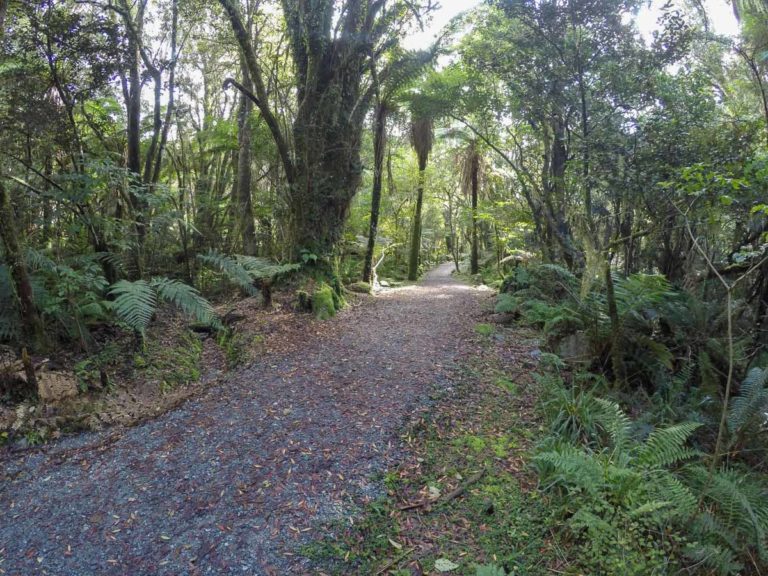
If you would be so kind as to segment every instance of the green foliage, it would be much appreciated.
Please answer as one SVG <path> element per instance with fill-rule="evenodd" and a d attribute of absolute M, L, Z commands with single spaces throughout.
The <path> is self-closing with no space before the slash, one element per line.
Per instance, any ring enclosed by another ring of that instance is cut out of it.
<path fill-rule="evenodd" d="M 254 279 L 246 268 L 234 257 L 222 254 L 215 251 L 212 251 L 207 254 L 201 254 L 196 257 L 206 264 L 220 271 L 233 283 L 250 296 L 255 296 L 259 293 L 258 289 L 254 286 Z"/>
<path fill-rule="evenodd" d="M 157 307 L 157 294 L 146 280 L 133 281 L 121 280 L 110 287 L 109 293 L 114 298 L 113 305 L 113 310 L 117 317 L 135 331 L 143 334 L 152 319 Z"/>
<path fill-rule="evenodd" d="M 143 378 L 156 382 L 161 393 L 168 393 L 180 386 L 188 385 L 198 380 L 201 374 L 200 365 L 202 350 L 202 342 L 192 332 L 184 332 L 178 340 L 171 345 L 160 345 L 160 342 L 148 342 L 143 351 L 135 355 L 133 361 L 134 369 L 141 374 Z"/>
<path fill-rule="evenodd" d="M 730 433 L 734 439 L 752 429 L 758 429 L 766 424 L 768 409 L 768 369 L 752 368 L 741 384 L 738 395 L 731 400 L 727 422 Z"/>
<path fill-rule="evenodd" d="M 488 564 L 486 565 L 480 565 L 476 566 L 475 576 L 506 576 L 506 573 L 504 569 L 500 567 L 495 565 Z"/>
<path fill-rule="evenodd" d="M 761 559 L 765 558 L 768 523 L 768 488 L 763 481 L 735 469 L 716 470 L 711 473 L 699 462 L 701 453 L 688 447 L 691 436 L 702 425 L 690 422 L 654 429 L 642 442 L 633 435 L 633 424 L 614 402 L 597 399 L 585 393 L 574 426 L 553 426 L 553 437 L 544 443 L 533 459 L 544 488 L 556 497 L 569 539 L 573 539 L 581 568 L 590 572 L 631 574 L 668 573 L 685 567 L 693 572 L 711 570 L 719 574 L 738 574 L 754 550 Z M 663 530 L 664 538 L 656 536 Z"/>
<path fill-rule="evenodd" d="M 518 305 L 517 300 L 510 294 L 502 293 L 498 295 L 494 310 L 497 313 L 512 313 L 516 312 Z"/>
<path fill-rule="evenodd" d="M 485 337 L 489 337 L 494 333 L 494 328 L 491 324 L 483 323 L 479 323 L 474 326 L 475 332 L 480 335 Z"/>
<path fill-rule="evenodd" d="M 121 280 L 112 285 L 109 292 L 114 298 L 112 309 L 118 318 L 130 328 L 143 335 L 157 309 L 159 299 L 173 305 L 192 318 L 201 323 L 215 327 L 221 326 L 218 318 L 211 305 L 199 293 L 196 289 L 179 281 L 165 278 L 154 278 L 149 282 L 142 280 L 133 281 Z"/>
<path fill-rule="evenodd" d="M 209 266 L 220 271 L 233 283 L 250 296 L 259 295 L 259 290 L 255 282 L 266 280 L 272 280 L 278 277 L 300 269 L 302 265 L 295 263 L 277 264 L 265 258 L 240 255 L 229 256 L 212 250 L 209 253 L 198 255 L 198 259 Z"/>
<path fill-rule="evenodd" d="M 150 284 L 157 294 L 158 298 L 174 306 L 190 317 L 206 325 L 220 328 L 221 324 L 215 311 L 210 303 L 194 288 L 178 280 L 163 278 L 153 278 Z"/>

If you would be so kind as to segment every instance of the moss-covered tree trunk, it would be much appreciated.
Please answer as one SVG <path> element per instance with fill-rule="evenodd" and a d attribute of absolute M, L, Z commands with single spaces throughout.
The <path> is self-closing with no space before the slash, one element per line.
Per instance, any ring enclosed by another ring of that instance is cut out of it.
<path fill-rule="evenodd" d="M 373 99 L 373 87 L 363 82 L 375 59 L 375 48 L 397 20 L 397 6 L 388 6 L 383 2 L 320 0 L 309 2 L 286 0 L 281 2 L 295 70 L 296 111 L 289 140 L 271 106 L 264 74 L 249 32 L 244 25 L 237 3 L 233 0 L 218 0 L 226 12 L 253 82 L 253 92 L 229 79 L 225 84 L 234 84 L 250 98 L 259 109 L 274 139 L 288 184 L 287 205 L 287 220 L 282 227 L 290 232 L 289 251 L 295 259 L 305 250 L 328 263 L 341 236 L 351 201 L 361 181 L 360 152 L 363 122 Z"/>
<path fill-rule="evenodd" d="M 250 119 L 253 103 L 245 94 L 241 94 L 238 111 L 238 146 L 236 199 L 238 228 L 240 233 L 243 254 L 255 256 L 258 250 L 251 195 L 252 179 L 251 128 Z M 248 90 L 253 90 L 248 70 L 243 61 L 240 66 L 243 79 L 243 86 Z"/>

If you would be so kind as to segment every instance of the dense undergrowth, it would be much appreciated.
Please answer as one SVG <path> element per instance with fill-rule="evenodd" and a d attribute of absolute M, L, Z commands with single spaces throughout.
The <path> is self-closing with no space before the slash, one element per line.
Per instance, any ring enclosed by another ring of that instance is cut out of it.
<path fill-rule="evenodd" d="M 579 279 L 563 268 L 551 265 L 520 266 L 504 280 L 495 311 L 514 315 L 519 323 L 540 329 L 550 354 L 546 357 L 548 369 L 537 377 L 541 386 L 541 408 L 549 427 L 531 461 L 539 476 L 540 489 L 554 511 L 559 536 L 578 570 L 596 574 L 761 574 L 768 563 L 768 484 L 765 437 L 768 406 L 768 370 L 764 356 L 748 353 L 751 335 L 745 330 L 728 342 L 725 327 L 730 312 L 674 287 L 661 276 L 640 274 L 613 278 L 619 325 L 612 325 L 604 286 L 595 286 L 582 296 Z M 724 396 L 729 368 L 740 382 L 727 405 Z M 731 344 L 736 352 L 731 367 L 727 351 Z"/>

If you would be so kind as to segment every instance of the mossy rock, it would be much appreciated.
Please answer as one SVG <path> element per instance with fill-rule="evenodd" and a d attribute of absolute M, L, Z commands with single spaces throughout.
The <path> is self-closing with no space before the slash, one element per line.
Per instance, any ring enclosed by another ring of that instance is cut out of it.
<path fill-rule="evenodd" d="M 321 283 L 316 286 L 311 298 L 311 304 L 312 310 L 316 318 L 323 320 L 333 317 L 338 309 L 336 304 L 338 297 L 335 293 L 332 287 L 325 283 Z"/>
<path fill-rule="evenodd" d="M 303 290 L 298 290 L 296 293 L 297 302 L 296 300 L 296 309 L 303 311 L 308 311 L 312 310 L 312 297 L 307 291 Z"/>
<path fill-rule="evenodd" d="M 371 285 L 366 282 L 359 281 L 354 283 L 347 286 L 347 289 L 352 292 L 359 293 L 371 293 Z"/>

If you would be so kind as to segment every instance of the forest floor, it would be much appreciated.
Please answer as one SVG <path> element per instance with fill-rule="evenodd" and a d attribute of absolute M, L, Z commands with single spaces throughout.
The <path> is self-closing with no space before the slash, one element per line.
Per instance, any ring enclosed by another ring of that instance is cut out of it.
<path fill-rule="evenodd" d="M 425 574 L 451 563 L 462 573 L 473 573 L 473 562 L 497 562 L 511 570 L 532 560 L 538 565 L 548 544 L 537 519 L 537 507 L 523 459 L 535 430 L 531 372 L 537 353 L 534 335 L 485 323 L 491 313 L 491 291 L 471 287 L 450 276 L 451 264 L 432 270 L 418 285 L 390 290 L 349 307 L 331 321 L 319 322 L 299 315 L 288 328 L 266 339 L 256 359 L 172 411 L 134 427 L 72 436 L 37 449 L 3 455 L 0 491 L 0 574 L 104 575 L 249 574 Z"/>

